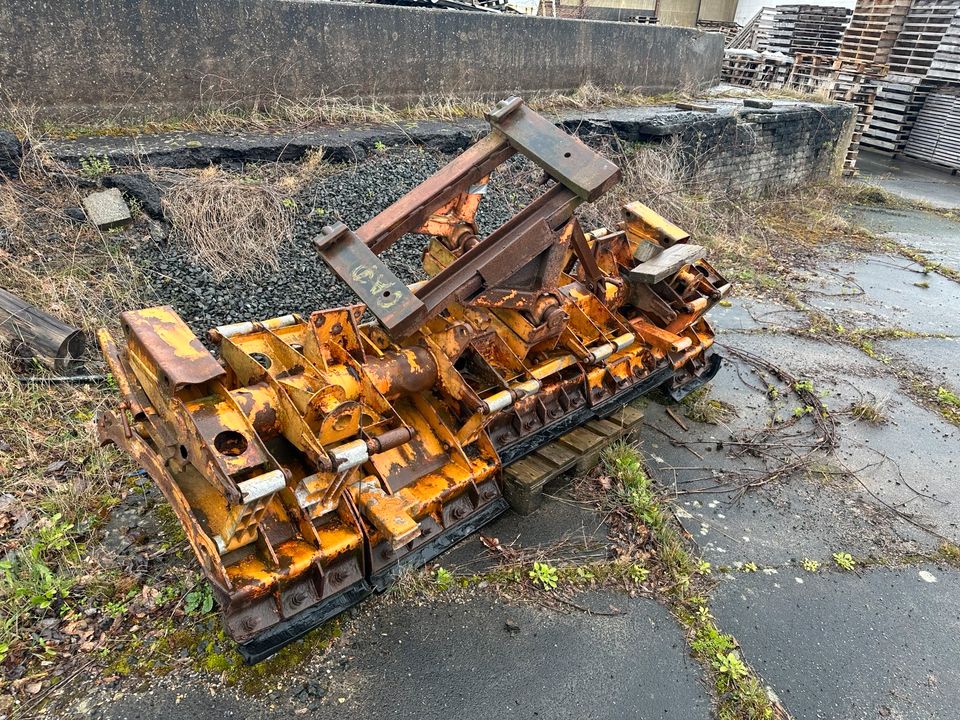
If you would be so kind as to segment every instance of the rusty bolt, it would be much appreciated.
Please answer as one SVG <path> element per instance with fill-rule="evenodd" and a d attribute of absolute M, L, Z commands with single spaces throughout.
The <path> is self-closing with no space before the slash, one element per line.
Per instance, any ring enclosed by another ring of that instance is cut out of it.
<path fill-rule="evenodd" d="M 257 619 L 251 615 L 247 615 L 241 622 L 241 626 L 243 630 L 248 631 L 252 631 L 257 628 L 258 623 Z"/>
<path fill-rule="evenodd" d="M 466 509 L 462 506 L 456 506 L 451 512 L 452 517 L 457 520 L 462 519 L 466 514 Z"/>
<path fill-rule="evenodd" d="M 341 324 L 338 322 L 332 326 L 330 331 L 332 335 L 338 335 L 342 332 L 343 328 Z"/>
<path fill-rule="evenodd" d="M 300 590 L 296 591 L 290 601 L 291 605 L 295 607 L 302 605 L 306 601 L 307 597 L 306 591 Z"/>
<path fill-rule="evenodd" d="M 334 584 L 339 584 L 343 582 L 346 578 L 347 574 L 341 569 L 337 569 L 332 575 L 332 580 Z"/>

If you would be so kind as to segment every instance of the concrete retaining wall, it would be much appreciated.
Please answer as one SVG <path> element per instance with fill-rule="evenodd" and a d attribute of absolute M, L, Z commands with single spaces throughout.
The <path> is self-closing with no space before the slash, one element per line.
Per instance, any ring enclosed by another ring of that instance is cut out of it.
<path fill-rule="evenodd" d="M 567 131 L 598 142 L 611 136 L 622 142 L 651 144 L 676 143 L 686 158 L 690 178 L 708 184 L 719 182 L 748 193 L 783 189 L 837 171 L 850 137 L 855 108 L 844 104 L 820 104 L 774 101 L 769 109 L 750 108 L 735 100 L 719 100 L 707 103 L 717 109 L 714 113 L 687 111 L 665 106 L 648 106 L 589 112 L 566 112 L 555 121 Z M 374 126 L 293 130 L 286 132 L 230 134 L 174 132 L 134 137 L 98 136 L 47 142 L 46 148 L 57 160 L 76 167 L 87 157 L 107 157 L 113 167 L 148 165 L 179 168 L 202 167 L 213 163 L 236 168 L 247 163 L 297 161 L 310 151 L 323 147 L 324 159 L 332 163 L 360 161 L 380 147 L 415 143 L 447 154 L 459 153 L 489 129 L 485 121 L 466 119 L 455 123 L 428 121 L 398 126 Z"/>
<path fill-rule="evenodd" d="M 818 104 L 776 100 L 766 109 L 746 107 L 739 101 L 724 100 L 707 103 L 717 108 L 713 113 L 657 109 L 646 116 L 640 109 L 607 111 L 591 114 L 581 122 L 578 129 L 581 134 L 598 134 L 613 133 L 621 139 L 633 142 L 675 142 L 686 158 L 690 177 L 707 185 L 718 182 L 744 192 L 759 193 L 789 188 L 805 181 L 838 172 L 851 137 L 855 107 L 848 104 Z"/>
<path fill-rule="evenodd" d="M 292 0 L 0 0 L 0 87 L 16 101 L 34 103 L 45 115 L 76 120 L 118 115 L 126 119 L 155 118 L 234 103 L 248 107 L 263 98 L 302 98 L 329 95 L 402 99 L 429 94 L 503 94 L 574 89 L 586 83 L 634 88 L 653 93 L 717 82 L 723 51 L 722 35 L 681 28 Z"/>
<path fill-rule="evenodd" d="M 699 130 L 696 134 L 686 133 L 684 137 L 688 151 L 694 159 L 698 175 L 704 182 L 719 181 L 749 192 L 767 192 L 788 189 L 810 179 L 824 178 L 839 170 L 844 152 L 850 140 L 854 111 L 851 105 L 794 105 L 763 110 L 745 109 L 734 117 Z"/>

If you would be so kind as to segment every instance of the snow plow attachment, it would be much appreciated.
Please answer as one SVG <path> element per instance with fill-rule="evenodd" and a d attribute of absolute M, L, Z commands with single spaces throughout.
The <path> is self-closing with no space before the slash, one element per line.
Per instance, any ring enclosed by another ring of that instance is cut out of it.
<path fill-rule="evenodd" d="M 169 306 L 122 313 L 120 342 L 101 330 L 99 344 L 122 394 L 122 404 L 98 417 L 101 440 L 121 446 L 150 474 L 176 513 L 223 611 L 226 628 L 249 661 L 257 661 L 391 582 L 402 566 L 424 564 L 505 510 L 501 470 L 572 428 L 607 414 L 657 386 L 678 397 L 710 379 L 720 366 L 705 313 L 730 287 L 684 232 L 640 203 L 627 204 L 620 225 L 584 233 L 573 212 L 580 203 L 594 201 L 619 180 L 619 168 L 526 107 L 513 97 L 488 114 L 492 132 L 355 232 L 340 223 L 325 228 L 314 242 L 325 263 L 362 301 L 353 306 L 218 327 L 208 334 L 220 357 L 214 356 Z M 474 217 L 492 171 L 519 151 L 543 169 L 547 180 L 543 194 L 490 235 L 479 236 Z M 422 260 L 429 279 L 408 287 L 377 256 L 398 238 L 412 232 L 430 235 Z"/>

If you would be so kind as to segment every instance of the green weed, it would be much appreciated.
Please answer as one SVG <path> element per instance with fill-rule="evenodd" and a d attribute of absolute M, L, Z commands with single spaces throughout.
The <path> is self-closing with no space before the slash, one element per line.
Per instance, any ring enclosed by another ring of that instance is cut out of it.
<path fill-rule="evenodd" d="M 89 179 L 97 179 L 112 172 L 112 167 L 109 159 L 106 155 L 100 156 L 90 155 L 81 159 L 79 163 L 80 167 L 80 175 Z"/>
<path fill-rule="evenodd" d="M 446 590 L 453 586 L 454 582 L 454 575 L 442 567 L 438 566 L 434 571 L 434 584 L 441 590 Z"/>
<path fill-rule="evenodd" d="M 854 569 L 856 563 L 852 556 L 848 552 L 834 552 L 832 556 L 834 563 L 841 569 L 849 571 Z"/>
<path fill-rule="evenodd" d="M 201 585 L 186 594 L 184 598 L 184 612 L 189 615 L 205 615 L 212 611 L 214 603 L 214 599 L 211 587 L 208 583 L 204 582 Z"/>
<path fill-rule="evenodd" d="M 547 591 L 557 588 L 558 580 L 557 569 L 546 563 L 534 562 L 533 569 L 527 572 L 533 583 L 540 586 Z"/>

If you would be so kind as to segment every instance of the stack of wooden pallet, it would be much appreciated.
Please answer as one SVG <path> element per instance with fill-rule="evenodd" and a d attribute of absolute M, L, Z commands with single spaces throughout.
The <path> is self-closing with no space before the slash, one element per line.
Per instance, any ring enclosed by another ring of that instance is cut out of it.
<path fill-rule="evenodd" d="M 725 55 L 720 78 L 725 82 L 734 85 L 759 89 L 778 89 L 784 87 L 791 72 L 793 60 L 781 53 L 759 52 L 747 49 L 727 49 Z"/>
<path fill-rule="evenodd" d="M 863 138 L 862 145 L 877 151 L 895 155 L 903 151 L 915 122 L 927 98 L 936 85 L 929 76 L 935 56 L 953 24 L 960 8 L 960 0 L 913 0 L 896 40 L 889 54 L 889 75 L 879 83 L 873 119 Z M 951 63 L 945 62 L 941 73 L 951 73 Z M 948 61 L 947 49 L 953 45 L 946 45 L 942 57 Z"/>
<path fill-rule="evenodd" d="M 828 84 L 832 78 L 835 59 L 829 56 L 807 53 L 795 53 L 794 62 L 785 86 L 800 93 L 813 94 L 821 94 L 828 97 Z"/>
<path fill-rule="evenodd" d="M 934 57 L 938 49 L 960 8 L 960 0 L 914 0 L 904 21 L 903 26 L 890 53 L 889 62 L 891 74 L 902 75 L 925 76 L 930 68 Z"/>
<path fill-rule="evenodd" d="M 839 57 L 849 60 L 884 64 L 888 63 L 890 54 L 910 8 L 910 0 L 858 0 L 851 21 L 844 33 L 840 46 Z"/>
<path fill-rule="evenodd" d="M 954 15 L 934 55 L 927 77 L 932 80 L 942 81 L 946 83 L 960 83 L 960 9 Z"/>
<path fill-rule="evenodd" d="M 862 136 L 872 119 L 877 88 L 876 81 L 886 73 L 886 66 L 864 61 L 854 61 L 838 58 L 798 53 L 786 86 L 791 89 L 806 93 L 820 94 L 835 100 L 852 103 L 857 107 L 854 129 L 844 162 L 844 174 L 854 174 Z"/>
<path fill-rule="evenodd" d="M 872 120 L 862 139 L 862 145 L 876 151 L 888 154 L 896 154 L 902 151 L 915 119 L 928 91 L 921 76 L 899 75 L 890 75 L 878 82 L 877 93 Z"/>
<path fill-rule="evenodd" d="M 857 109 L 851 141 L 846 154 L 843 168 L 845 174 L 852 175 L 856 172 L 855 168 L 864 132 L 871 124 L 875 108 L 875 102 L 878 89 L 877 81 L 887 74 L 887 65 L 863 60 L 851 60 L 838 57 L 834 64 L 834 71 L 827 89 L 832 99 L 853 103 Z"/>
<path fill-rule="evenodd" d="M 775 7 L 763 7 L 748 21 L 730 41 L 726 47 L 737 49 L 749 49 L 759 51 L 763 51 L 768 48 L 770 35 L 772 33 L 776 11 Z"/>
<path fill-rule="evenodd" d="M 697 22 L 697 29 L 707 32 L 721 32 L 724 36 L 724 43 L 725 47 L 730 47 L 733 40 L 741 30 L 741 26 L 734 22 L 699 20 Z"/>
<path fill-rule="evenodd" d="M 904 154 L 927 162 L 950 168 L 954 170 L 960 169 L 960 87 L 939 87 L 928 96 L 919 114 L 905 146 Z"/>
<path fill-rule="evenodd" d="M 726 83 L 743 87 L 753 87 L 757 77 L 762 61 L 760 53 L 754 50 L 746 49 L 727 49 L 724 53 L 724 58 L 721 70 L 721 80 Z"/>
<path fill-rule="evenodd" d="M 782 5 L 777 7 L 769 49 L 789 54 L 802 53 L 832 57 L 836 57 L 839 52 L 840 42 L 851 14 L 848 8 L 828 6 L 800 5 Z"/>

